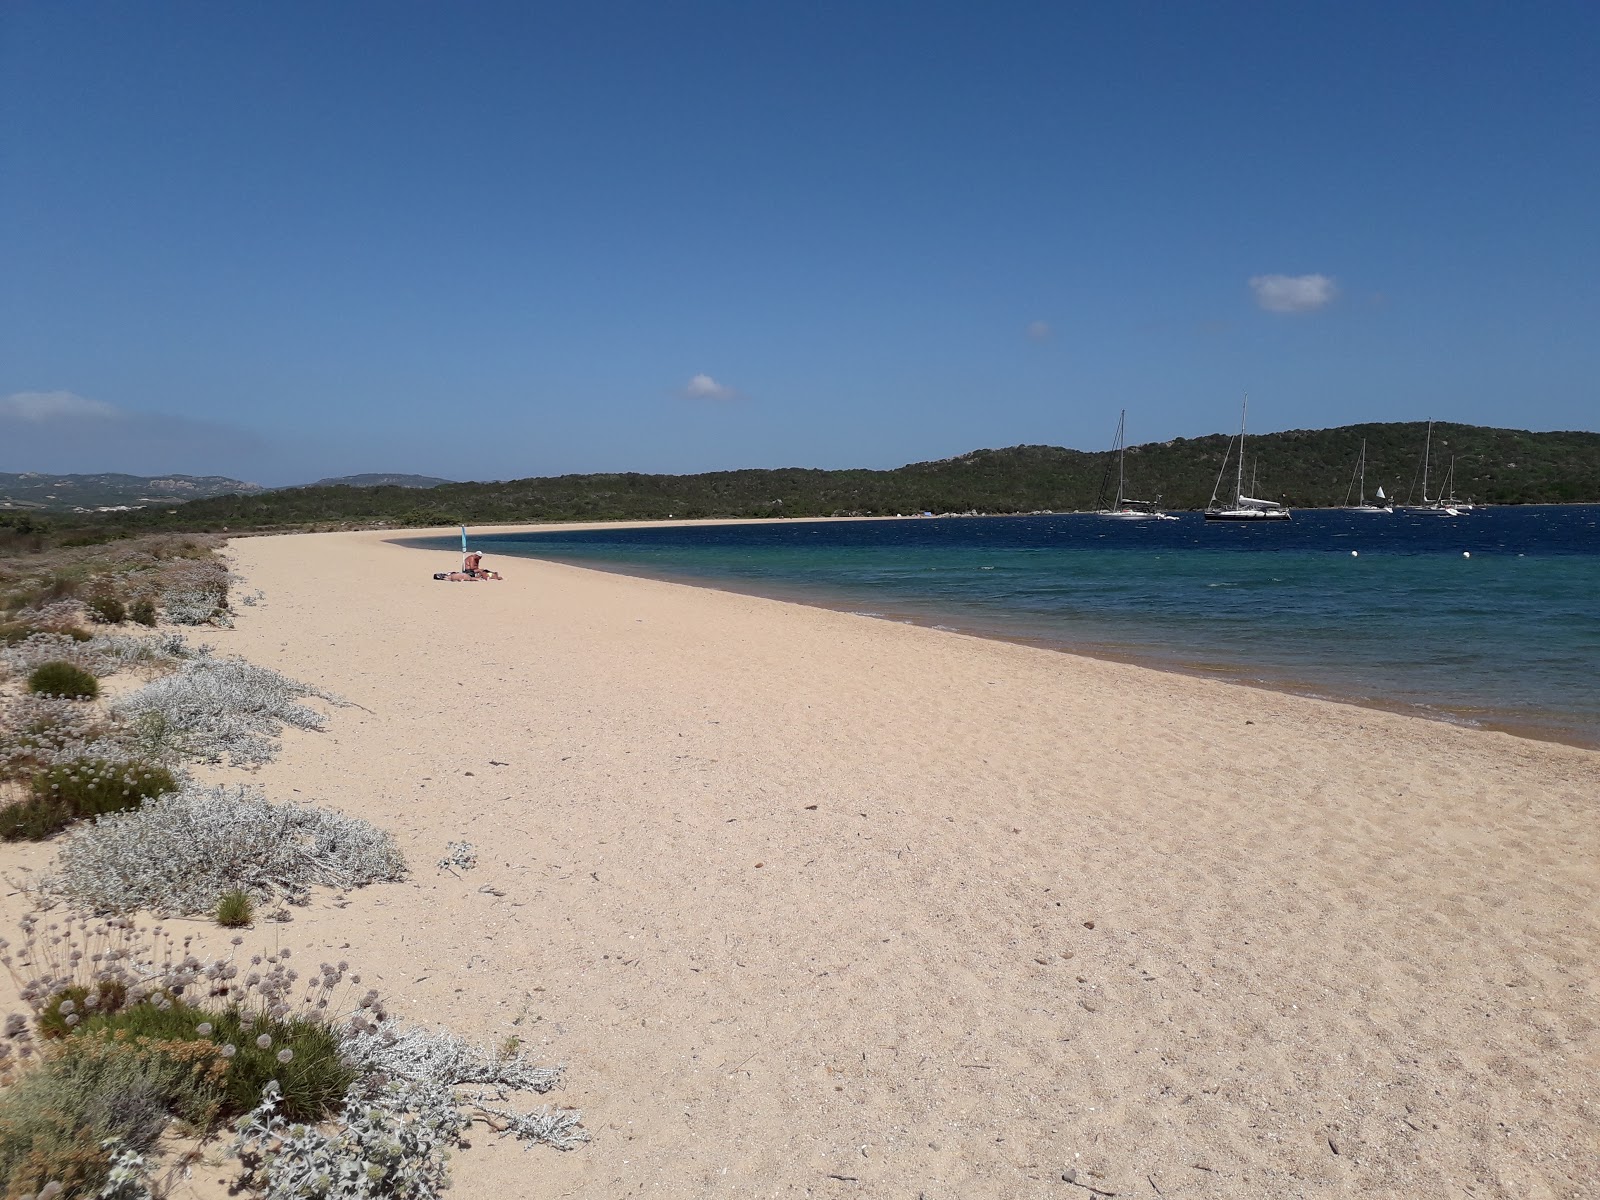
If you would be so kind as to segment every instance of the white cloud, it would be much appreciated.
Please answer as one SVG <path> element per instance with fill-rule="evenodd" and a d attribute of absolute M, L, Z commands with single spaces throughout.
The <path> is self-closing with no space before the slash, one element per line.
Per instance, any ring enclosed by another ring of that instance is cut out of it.
<path fill-rule="evenodd" d="M 1043 320 L 1036 320 L 1029 323 L 1026 328 L 1026 333 L 1029 339 L 1040 342 L 1049 340 L 1053 334 L 1050 324 Z"/>
<path fill-rule="evenodd" d="M 0 399 L 0 417 L 36 423 L 45 423 L 65 420 L 112 419 L 120 414 L 111 404 L 83 397 L 68 391 L 48 392 L 16 392 Z"/>
<path fill-rule="evenodd" d="M 694 375 L 680 392 L 685 398 L 696 399 L 727 400 L 736 398 L 738 394 L 734 389 L 718 383 L 713 377 L 703 373 Z"/>
<path fill-rule="evenodd" d="M 1338 296 L 1338 287 L 1332 278 L 1321 274 L 1308 274 L 1299 276 L 1273 275 L 1260 275 L 1250 278 L 1249 283 L 1259 307 L 1271 312 L 1288 313 L 1310 312 L 1324 307 Z"/>

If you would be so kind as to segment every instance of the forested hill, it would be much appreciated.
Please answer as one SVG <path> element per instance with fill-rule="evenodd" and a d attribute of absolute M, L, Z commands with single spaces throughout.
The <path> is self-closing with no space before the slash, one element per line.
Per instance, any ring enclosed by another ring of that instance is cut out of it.
<path fill-rule="evenodd" d="M 214 498 L 105 518 L 119 526 L 233 530 L 339 523 L 422 525 L 569 520 L 793 516 L 906 513 L 1071 511 L 1094 508 L 1113 455 L 1043 446 L 1017 446 L 885 470 L 752 469 L 691 475 L 591 474 L 490 483 L 445 483 L 425 491 L 398 487 L 310 487 Z M 1435 486 L 1454 459 L 1456 496 L 1489 503 L 1600 502 L 1600 434 L 1588 432 L 1531 432 L 1435 423 L 1431 479 Z M 1343 504 L 1362 440 L 1367 440 L 1369 497 L 1379 487 L 1404 502 L 1418 474 L 1426 429 L 1424 423 L 1389 423 L 1251 436 L 1245 475 L 1256 478 L 1253 494 L 1302 508 Z M 1130 447 L 1126 454 L 1127 494 L 1182 510 L 1205 506 L 1231 440 L 1226 434 Z"/>

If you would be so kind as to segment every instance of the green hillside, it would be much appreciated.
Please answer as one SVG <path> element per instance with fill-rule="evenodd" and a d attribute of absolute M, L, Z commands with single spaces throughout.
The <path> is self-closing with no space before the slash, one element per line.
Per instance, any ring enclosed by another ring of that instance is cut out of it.
<path fill-rule="evenodd" d="M 679 476 L 628 473 L 577 475 L 493 483 L 448 483 L 424 491 L 398 487 L 312 487 L 216 497 L 99 518 L 121 529 L 250 529 L 350 523 L 408 525 L 574 520 L 794 516 L 974 511 L 992 513 L 1092 509 L 1112 455 L 1043 446 L 1018 446 L 884 470 L 743 470 Z M 1434 483 L 1454 458 L 1457 496 L 1485 504 L 1600 502 L 1600 434 L 1588 432 L 1532 432 L 1437 423 L 1433 435 Z M 1362 439 L 1368 440 L 1368 495 L 1380 485 L 1404 502 L 1417 475 L 1426 427 L 1423 423 L 1392 423 L 1251 436 L 1246 478 L 1256 473 L 1255 494 L 1298 507 L 1342 505 Z M 1169 509 L 1200 509 L 1209 497 L 1230 438 L 1213 435 L 1128 448 L 1126 463 L 1129 495 L 1160 497 Z"/>

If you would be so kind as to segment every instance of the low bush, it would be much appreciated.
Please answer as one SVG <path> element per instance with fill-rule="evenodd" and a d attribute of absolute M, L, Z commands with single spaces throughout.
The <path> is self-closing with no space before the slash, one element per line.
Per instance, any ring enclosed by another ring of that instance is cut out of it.
<path fill-rule="evenodd" d="M 142 908 L 178 914 L 213 913 L 222 895 L 237 888 L 262 901 L 280 897 L 300 903 L 312 886 L 326 885 L 344 889 L 403 878 L 407 867 L 391 835 L 362 820 L 315 807 L 271 803 L 251 787 L 190 785 L 176 794 L 155 798 L 136 811 L 110 814 L 74 832 L 59 852 L 56 874 L 41 885 L 50 893 L 98 912 L 124 912 Z"/>
<path fill-rule="evenodd" d="M 120 1148 L 137 1153 L 150 1149 L 174 1116 L 201 1130 L 216 1125 L 227 1067 L 219 1045 L 193 1040 L 125 1039 L 108 1036 L 81 1036 L 70 1039 L 61 1050 L 26 1071 L 0 1095 L 0 1177 L 7 1196 L 48 1193 L 52 1182 L 64 1198 L 102 1196 Z"/>
<path fill-rule="evenodd" d="M 218 903 L 215 915 L 216 924 L 226 928 L 238 928 L 250 925 L 254 917 L 254 904 L 249 893 L 241 889 L 233 889 L 223 894 Z"/>
<path fill-rule="evenodd" d="M 345 1036 L 344 1053 L 371 1087 L 351 1093 L 336 1125 L 329 1129 L 291 1123 L 275 1090 L 269 1086 L 260 1106 L 239 1124 L 234 1150 L 246 1167 L 245 1184 L 261 1189 L 266 1200 L 436 1200 L 449 1185 L 447 1158 L 475 1117 L 491 1118 L 506 1135 L 568 1151 L 588 1140 L 578 1112 L 547 1107 L 526 1113 L 501 1106 L 508 1089 L 547 1092 L 560 1082 L 561 1069 L 534 1067 L 513 1050 L 488 1052 L 474 1048 L 453 1034 L 413 1029 L 400 1032 L 375 1028 Z M 464 1097 L 459 1089 L 476 1089 Z"/>
<path fill-rule="evenodd" d="M 286 725 L 308 730 L 322 730 L 327 725 L 325 715 L 298 702 L 313 695 L 335 704 L 347 703 L 335 695 L 239 659 L 199 657 L 185 663 L 181 669 L 121 698 L 112 706 L 113 712 L 133 724 L 143 756 L 156 759 L 192 757 L 214 762 L 229 761 L 235 765 L 257 765 L 271 760 L 277 750 L 277 740 Z"/>
<path fill-rule="evenodd" d="M 33 669 L 27 680 L 28 690 L 34 694 L 74 699 L 95 699 L 99 693 L 99 682 L 93 675 L 79 667 L 67 662 L 47 662 Z"/>
<path fill-rule="evenodd" d="M 41 840 L 81 819 L 137 808 L 150 798 L 178 790 L 173 774 L 163 767 L 137 762 L 112 762 L 101 759 L 82 759 L 54 766 L 33 776 L 30 797 L 0 808 L 0 841 Z"/>
<path fill-rule="evenodd" d="M 369 1036 L 385 1018 L 375 991 L 355 996 L 360 977 L 347 975 L 346 964 L 322 964 L 307 982 L 289 967 L 289 950 L 249 959 L 247 976 L 230 957 L 202 963 L 164 932 L 123 920 L 42 925 L 33 917 L 23 919 L 24 945 L 14 950 L 0 939 L 0 960 L 9 970 L 44 1042 L 36 1046 L 26 1017 L 7 1018 L 0 1049 L 0 1160 L 0 1187 L 4 1194 L 149 1200 L 151 1180 L 142 1156 L 174 1118 L 204 1137 L 223 1121 L 255 1111 L 268 1094 L 289 1121 L 318 1123 L 353 1096 L 362 1070 L 342 1054 L 346 1033 Z"/>
<path fill-rule="evenodd" d="M 134 601 L 129 610 L 129 616 L 132 621 L 148 627 L 154 627 L 157 622 L 157 611 L 154 601 L 148 597 L 142 597 Z"/>
<path fill-rule="evenodd" d="M 266 1085 L 277 1082 L 284 1114 L 294 1120 L 317 1120 L 338 1108 L 358 1072 L 342 1058 L 340 1036 L 327 1020 L 303 1014 L 277 1018 L 234 1004 L 218 1009 L 169 998 L 146 1000 L 110 1013 L 99 1013 L 86 1017 L 67 1039 L 69 1045 L 86 1036 L 169 1043 L 204 1042 L 212 1046 L 227 1066 L 217 1103 L 222 1117 L 240 1117 L 260 1104 Z"/>
<path fill-rule="evenodd" d="M 173 624 L 193 625 L 214 624 L 226 626 L 232 624 L 228 604 L 228 593 L 232 578 L 226 566 L 220 559 L 209 555 L 205 557 L 171 561 L 163 568 L 160 607 L 166 619 Z"/>
<path fill-rule="evenodd" d="M 119 624 L 127 620 L 127 606 L 121 598 L 110 592 L 100 591 L 91 595 L 84 604 L 91 620 L 100 624 Z"/>
<path fill-rule="evenodd" d="M 182 636 L 175 633 L 137 636 L 106 631 L 96 633 L 76 629 L 68 631 L 38 631 L 21 642 L 0 647 L 0 662 L 14 671 L 26 673 L 48 662 L 66 662 L 99 678 L 132 668 L 151 671 L 169 670 L 185 662 L 208 656 L 210 647 L 190 647 Z"/>
<path fill-rule="evenodd" d="M 19 696 L 0 697 L 0 779 L 28 779 L 47 768 L 87 758 L 124 759 L 129 758 L 119 728 L 94 708 L 66 699 L 25 693 Z"/>
<path fill-rule="evenodd" d="M 18 621 L 0 622 L 0 646 L 10 646 L 23 642 L 38 631 L 35 627 L 25 622 Z"/>

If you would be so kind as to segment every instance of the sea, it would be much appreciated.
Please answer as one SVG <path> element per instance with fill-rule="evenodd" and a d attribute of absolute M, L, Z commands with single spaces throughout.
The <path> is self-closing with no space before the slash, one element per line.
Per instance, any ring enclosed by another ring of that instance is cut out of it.
<path fill-rule="evenodd" d="M 765 522 L 474 535 L 471 542 L 506 574 L 516 569 L 506 558 L 538 558 L 727 589 L 1298 693 L 1600 749 L 1600 505 L 1481 507 L 1460 516 L 1297 509 L 1290 522 L 1207 522 L 1196 512 L 1171 521 L 1125 521 L 1084 514 Z M 444 539 L 412 539 L 407 543 L 445 551 L 460 544 Z"/>

